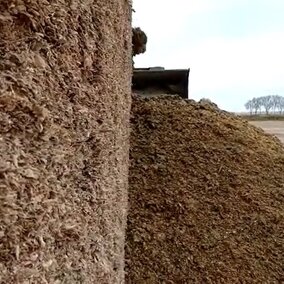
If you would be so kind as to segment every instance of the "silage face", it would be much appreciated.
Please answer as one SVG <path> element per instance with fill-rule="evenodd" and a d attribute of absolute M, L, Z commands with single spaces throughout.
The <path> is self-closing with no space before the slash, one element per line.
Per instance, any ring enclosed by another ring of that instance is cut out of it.
<path fill-rule="evenodd" d="M 1 1 L 0 6 L 1 58 L 0 83 L 1 87 L 0 106 L 0 159 L 3 166 L 0 178 L 1 194 L 0 234 L 2 246 L 0 254 L 1 263 L 0 278 L 2 283 L 58 283 L 122 283 L 124 278 L 124 237 L 127 202 L 128 145 L 131 71 L 131 19 L 129 2 L 120 1 L 72 1 L 72 5 L 64 1 L 53 1 L 49 3 L 38 1 Z"/>

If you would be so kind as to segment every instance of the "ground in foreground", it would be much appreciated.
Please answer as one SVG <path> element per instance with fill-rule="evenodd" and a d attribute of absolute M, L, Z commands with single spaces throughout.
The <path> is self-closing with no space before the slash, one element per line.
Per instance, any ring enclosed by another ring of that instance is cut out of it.
<path fill-rule="evenodd" d="M 279 121 L 271 120 L 273 121 L 268 120 L 266 121 L 250 121 L 250 123 L 256 126 L 261 128 L 266 131 L 266 132 L 276 136 L 284 143 L 284 121 L 277 120 Z"/>

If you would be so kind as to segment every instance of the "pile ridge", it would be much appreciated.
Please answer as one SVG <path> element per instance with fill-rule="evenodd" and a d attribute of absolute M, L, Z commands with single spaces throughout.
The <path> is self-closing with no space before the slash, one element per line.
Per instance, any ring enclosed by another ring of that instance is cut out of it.
<path fill-rule="evenodd" d="M 284 147 L 278 139 L 267 134 L 262 130 L 251 125 L 246 121 L 236 116 L 221 110 L 215 105 L 199 103 L 174 97 L 143 98 L 133 95 L 131 126 L 132 125 L 130 158 L 131 162 L 129 182 L 129 204 L 128 227 L 126 245 L 126 261 L 127 283 L 239 283 L 278 283 L 284 280 L 283 266 L 284 256 Z"/>

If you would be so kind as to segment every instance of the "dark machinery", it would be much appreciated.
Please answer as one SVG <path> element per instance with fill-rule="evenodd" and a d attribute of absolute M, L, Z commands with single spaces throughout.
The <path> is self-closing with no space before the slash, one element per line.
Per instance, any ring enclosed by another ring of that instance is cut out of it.
<path fill-rule="evenodd" d="M 148 68 L 137 68 L 133 70 L 132 85 L 132 92 L 145 96 L 152 96 L 164 94 L 169 94 L 178 95 L 185 99 L 189 98 L 188 97 L 188 84 L 190 69 L 178 69 L 166 70 L 162 67 L 152 67 Z"/>

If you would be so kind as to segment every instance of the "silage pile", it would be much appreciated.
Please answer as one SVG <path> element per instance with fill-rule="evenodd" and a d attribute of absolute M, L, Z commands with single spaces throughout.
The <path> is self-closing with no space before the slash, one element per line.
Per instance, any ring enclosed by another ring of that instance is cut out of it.
<path fill-rule="evenodd" d="M 78 1 L 12 0 L 0 2 L 0 166 L 0 283 L 122 283 L 124 278 L 124 236 L 126 221 L 128 170 L 128 145 L 131 78 L 131 9 L 128 1 L 121 0 L 101 1 Z"/>
<path fill-rule="evenodd" d="M 155 98 L 142 98 L 134 97 L 132 112 L 131 158 L 129 199 L 130 205 L 129 213 L 126 251 L 127 267 L 127 283 L 281 283 L 284 279 L 284 150 L 280 142 L 247 122 L 208 104 L 199 104 L 193 101 L 167 97 Z"/>

